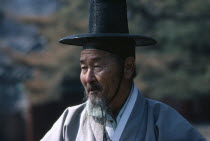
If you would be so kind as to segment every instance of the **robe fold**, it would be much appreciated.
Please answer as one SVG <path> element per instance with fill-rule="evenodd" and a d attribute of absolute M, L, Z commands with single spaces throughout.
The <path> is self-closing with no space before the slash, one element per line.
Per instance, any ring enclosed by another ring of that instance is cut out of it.
<path fill-rule="evenodd" d="M 186 120 L 177 112 L 172 108 L 167 105 L 160 102 L 148 99 L 143 97 L 143 95 L 139 92 L 134 106 L 119 140 L 122 141 L 207 141 L 197 130 L 193 128 L 191 124 Z M 50 130 L 44 137 L 41 141 L 103 141 L 103 127 L 99 123 L 95 122 L 93 118 L 87 115 L 85 104 L 87 103 L 83 103 L 83 104 L 67 108 L 61 116 L 56 122 Z"/>

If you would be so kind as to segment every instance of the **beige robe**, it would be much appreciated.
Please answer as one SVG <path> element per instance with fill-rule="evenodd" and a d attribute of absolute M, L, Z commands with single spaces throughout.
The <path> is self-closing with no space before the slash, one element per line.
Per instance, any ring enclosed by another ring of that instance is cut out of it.
<path fill-rule="evenodd" d="M 195 129 L 191 126 L 189 122 L 184 119 L 180 114 L 170 107 L 160 102 L 144 98 L 143 95 L 139 92 L 133 109 L 131 113 L 120 138 L 120 141 L 206 141 L 206 139 Z M 80 105 L 72 107 L 67 108 L 61 116 L 56 122 L 50 130 L 44 137 L 41 141 L 103 141 L 103 136 L 102 129 L 101 125 L 95 122 L 91 117 L 87 117 L 86 114 L 85 103 Z"/>

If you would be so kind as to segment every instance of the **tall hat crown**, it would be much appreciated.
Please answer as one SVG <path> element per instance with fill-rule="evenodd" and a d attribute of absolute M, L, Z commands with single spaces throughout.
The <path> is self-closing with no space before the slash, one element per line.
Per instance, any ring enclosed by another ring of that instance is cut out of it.
<path fill-rule="evenodd" d="M 122 57 L 135 56 L 135 46 L 143 46 L 156 44 L 156 41 L 152 38 L 139 35 L 129 34 L 128 24 L 127 17 L 127 9 L 126 0 L 90 0 L 89 19 L 89 33 L 85 34 L 81 34 L 68 36 L 60 40 L 61 43 L 72 45 L 83 46 L 83 49 L 87 49 L 92 48 L 104 50 L 109 52 L 114 53 Z"/>
<path fill-rule="evenodd" d="M 89 33 L 129 33 L 128 28 L 127 15 L 127 11 L 126 0 L 91 0 L 90 2 L 90 6 L 89 25 Z"/>

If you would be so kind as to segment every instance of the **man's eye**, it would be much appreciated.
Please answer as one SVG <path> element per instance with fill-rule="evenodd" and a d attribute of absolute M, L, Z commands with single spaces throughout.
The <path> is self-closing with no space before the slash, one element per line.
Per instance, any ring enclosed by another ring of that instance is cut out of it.
<path fill-rule="evenodd" d="M 88 67 L 84 66 L 80 68 L 83 70 L 86 70 L 87 68 Z"/>
<path fill-rule="evenodd" d="M 81 73 L 83 73 L 83 74 L 87 72 L 88 71 L 88 67 L 84 66 L 82 67 L 81 68 Z"/>
<path fill-rule="evenodd" d="M 101 66 L 94 66 L 95 71 L 101 71 L 103 67 Z"/>

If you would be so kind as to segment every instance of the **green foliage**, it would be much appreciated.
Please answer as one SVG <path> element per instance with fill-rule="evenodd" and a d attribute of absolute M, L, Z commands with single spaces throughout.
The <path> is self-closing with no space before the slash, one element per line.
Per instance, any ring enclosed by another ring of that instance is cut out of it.
<path fill-rule="evenodd" d="M 209 61 L 210 53 L 209 33 L 210 25 L 210 11 L 208 7 L 210 1 L 198 0 L 185 1 L 181 0 L 157 0 L 159 1 L 145 0 L 141 1 L 135 0 L 131 0 L 129 4 L 131 15 L 130 21 L 131 23 L 131 31 L 136 31 L 145 35 L 151 35 L 158 40 L 158 50 L 154 51 L 150 51 L 149 49 L 138 50 L 138 55 L 144 54 L 144 61 L 148 59 L 147 64 L 137 60 L 139 68 L 145 68 L 138 71 L 141 74 L 137 77 L 136 81 L 146 94 L 150 97 L 158 99 L 166 97 L 171 97 L 179 99 L 191 99 L 208 95 L 209 97 L 210 87 L 209 69 L 210 59 Z M 135 25 L 138 25 L 138 29 Z"/>

